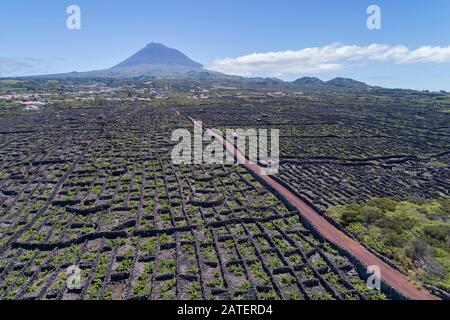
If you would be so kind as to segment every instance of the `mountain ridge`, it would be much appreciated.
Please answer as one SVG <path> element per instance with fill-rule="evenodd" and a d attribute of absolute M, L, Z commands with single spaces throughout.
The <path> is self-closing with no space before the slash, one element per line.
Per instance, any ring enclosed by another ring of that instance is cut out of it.
<path fill-rule="evenodd" d="M 266 86 L 273 86 L 277 87 L 292 86 L 305 91 L 327 90 L 340 91 L 346 90 L 357 91 L 368 91 L 375 88 L 362 82 L 347 78 L 336 78 L 326 82 L 316 77 L 305 77 L 289 82 L 275 78 L 247 77 L 228 75 L 206 69 L 203 65 L 191 59 L 187 55 L 176 49 L 170 48 L 160 43 L 152 42 L 143 48 L 119 63 L 107 69 L 82 72 L 73 72 L 38 76 L 20 77 L 15 78 L 44 78 L 48 79 L 55 78 L 59 79 L 64 78 L 109 78 L 122 79 L 146 77 L 151 78 L 168 79 L 172 78 L 189 79 L 222 79 L 236 81 L 245 81 Z"/>

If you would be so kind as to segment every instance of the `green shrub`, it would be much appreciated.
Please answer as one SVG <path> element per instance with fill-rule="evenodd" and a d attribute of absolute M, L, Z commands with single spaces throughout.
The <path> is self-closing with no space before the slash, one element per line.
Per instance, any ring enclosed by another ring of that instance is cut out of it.
<path fill-rule="evenodd" d="M 435 223 L 434 223 L 424 227 L 424 231 L 427 236 L 439 242 L 444 243 L 449 243 L 450 231 L 450 224 L 447 223 L 437 222 Z"/>
<path fill-rule="evenodd" d="M 329 208 L 328 213 L 337 220 L 361 241 L 367 244 L 380 253 L 393 260 L 404 269 L 410 272 L 411 277 L 417 280 L 440 287 L 445 290 L 450 290 L 450 253 L 449 249 L 450 233 L 450 223 L 448 223 L 450 215 L 450 203 L 449 198 L 435 200 L 397 201 L 393 199 L 373 199 L 364 204 L 353 204 Z"/>

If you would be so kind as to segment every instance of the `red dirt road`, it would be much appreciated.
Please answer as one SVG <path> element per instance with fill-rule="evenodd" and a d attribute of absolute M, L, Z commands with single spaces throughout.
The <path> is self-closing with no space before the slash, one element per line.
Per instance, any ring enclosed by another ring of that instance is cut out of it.
<path fill-rule="evenodd" d="M 238 160 L 261 179 L 279 193 L 304 216 L 319 233 L 329 241 L 348 252 L 360 261 L 366 268 L 369 266 L 377 266 L 380 268 L 382 281 L 404 296 L 414 300 L 441 300 L 424 289 L 417 286 L 406 278 L 407 277 L 383 261 L 360 244 L 335 227 L 311 207 L 279 183 L 267 175 L 263 173 L 264 169 L 257 164 L 248 160 L 242 152 L 233 144 L 224 138 L 221 134 L 209 129 L 205 130 L 209 136 L 214 137 L 219 142 L 223 144 L 228 152 L 235 155 Z M 199 121 L 191 117 L 187 118 L 196 125 L 199 125 Z"/>

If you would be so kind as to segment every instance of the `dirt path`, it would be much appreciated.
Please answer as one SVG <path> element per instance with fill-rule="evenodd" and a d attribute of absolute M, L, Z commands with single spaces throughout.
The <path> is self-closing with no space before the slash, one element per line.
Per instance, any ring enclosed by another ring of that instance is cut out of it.
<path fill-rule="evenodd" d="M 205 130 L 209 136 L 214 137 L 219 143 L 223 144 L 228 152 L 235 155 L 238 160 L 245 164 L 245 166 L 271 187 L 279 193 L 305 217 L 317 231 L 319 231 L 327 240 L 348 252 L 360 261 L 365 267 L 372 266 L 377 266 L 380 268 L 382 281 L 404 296 L 414 300 L 440 300 L 425 289 L 418 287 L 406 278 L 407 277 L 383 261 L 360 244 L 335 227 L 311 207 L 278 182 L 263 173 L 264 169 L 257 164 L 248 160 L 242 152 L 233 144 L 224 138 L 221 134 L 209 129 Z M 199 125 L 199 121 L 191 117 L 187 118 L 196 125 Z"/>

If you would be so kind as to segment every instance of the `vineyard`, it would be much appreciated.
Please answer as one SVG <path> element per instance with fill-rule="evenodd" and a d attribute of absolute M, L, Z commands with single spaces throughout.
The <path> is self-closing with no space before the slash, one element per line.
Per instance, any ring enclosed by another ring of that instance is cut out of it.
<path fill-rule="evenodd" d="M 295 190 L 318 210 L 324 213 L 328 207 L 370 200 L 374 198 L 391 197 L 399 199 L 419 198 L 434 199 L 449 196 L 450 171 L 447 169 L 450 164 L 450 138 L 448 131 L 449 114 L 441 112 L 439 107 L 433 108 L 426 104 L 413 107 L 400 103 L 394 106 L 390 104 L 373 106 L 372 99 L 365 103 L 359 102 L 357 106 L 347 106 L 342 102 L 338 103 L 324 99 L 322 103 L 304 101 L 300 104 L 282 104 L 217 107 L 200 107 L 186 109 L 187 114 L 203 120 L 210 127 L 223 129 L 234 128 L 259 128 L 280 130 L 280 157 L 281 165 L 279 178 Z M 349 104 L 354 102 L 349 97 Z"/>
<path fill-rule="evenodd" d="M 422 97 L 417 93 L 391 95 L 368 95 L 364 97 L 356 95 L 328 95 L 290 99 L 275 99 L 269 103 L 261 103 L 254 99 L 247 98 L 245 105 L 186 108 L 184 112 L 195 118 L 200 118 L 209 126 L 223 130 L 232 128 L 255 129 L 278 129 L 280 133 L 280 165 L 279 174 L 273 177 L 276 183 L 308 205 L 335 227 L 352 238 L 356 237 L 360 243 L 394 267 L 418 282 L 433 286 L 431 290 L 448 300 L 450 267 L 448 260 L 449 223 L 450 209 L 448 205 L 450 178 L 450 140 L 448 132 L 449 115 L 440 101 Z M 379 208 L 373 209 L 372 203 L 380 204 Z M 387 202 L 395 205 L 386 206 Z"/>
<path fill-rule="evenodd" d="M 2 122 L 1 187 L 0 299 L 385 299 L 385 295 L 367 288 L 364 277 L 347 256 L 319 237 L 304 224 L 299 213 L 291 211 L 241 166 L 173 166 L 170 160 L 170 132 L 176 128 L 191 126 L 187 119 L 177 117 L 171 109 L 145 108 L 91 109 L 44 112 L 25 117 L 14 117 Z M 83 286 L 75 289 L 67 289 L 67 270 L 71 265 L 80 266 Z"/>
<path fill-rule="evenodd" d="M 194 130 L 188 116 L 203 120 L 206 128 L 275 128 L 280 130 L 281 168 L 275 179 L 332 222 L 327 213 L 328 208 L 382 197 L 435 199 L 448 197 L 449 171 L 448 135 L 446 131 L 447 114 L 431 109 L 425 114 L 424 106 L 409 108 L 371 107 L 372 101 L 359 103 L 357 107 L 345 107 L 345 103 L 306 101 L 296 104 L 285 103 L 215 106 L 167 107 L 138 106 L 76 109 L 49 109 L 27 115 L 12 115 L 1 118 L 0 219 L 0 299 L 314 299 L 379 299 L 398 298 L 397 293 L 384 285 L 381 292 L 367 288 L 367 271 L 351 253 L 327 241 L 305 217 L 242 165 L 174 165 L 171 159 L 172 147 L 171 134 L 176 129 Z M 67 285 L 72 265 L 81 269 L 81 284 L 74 289 Z"/>

